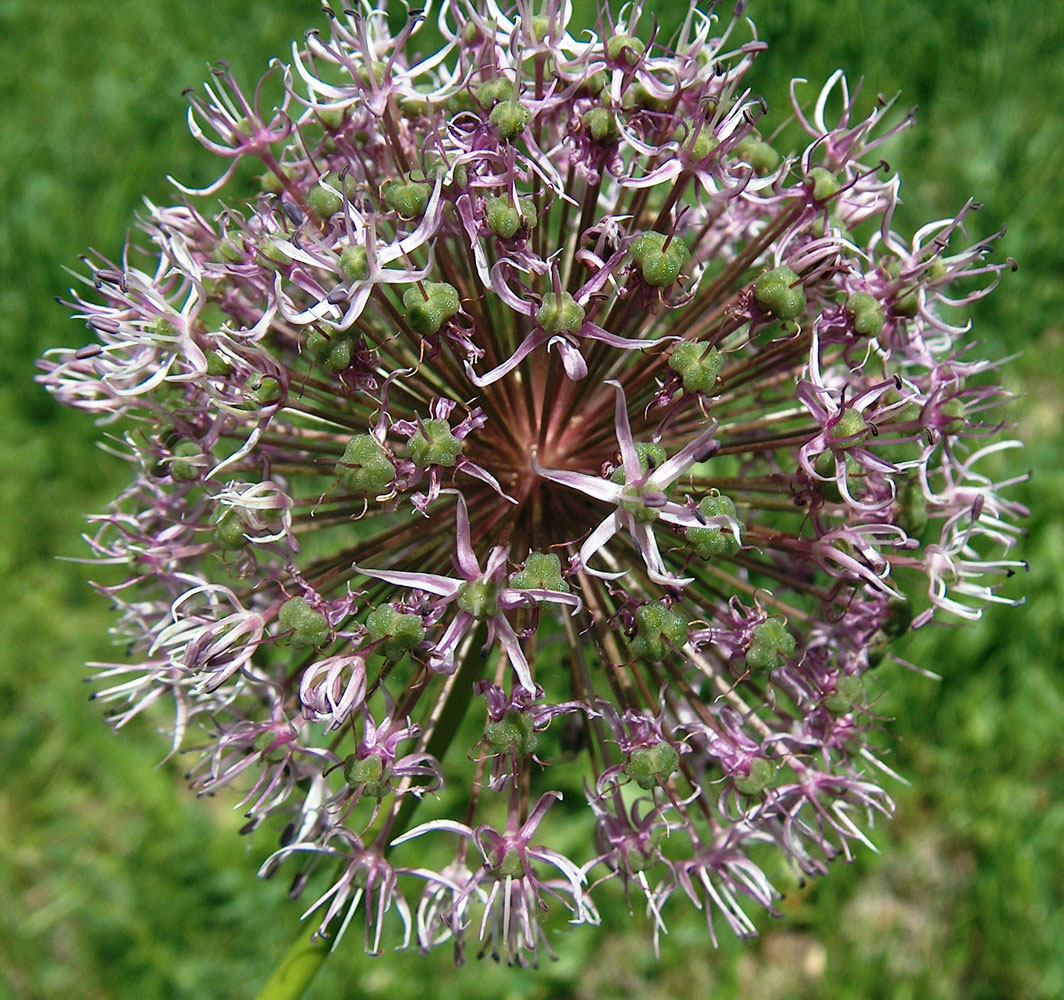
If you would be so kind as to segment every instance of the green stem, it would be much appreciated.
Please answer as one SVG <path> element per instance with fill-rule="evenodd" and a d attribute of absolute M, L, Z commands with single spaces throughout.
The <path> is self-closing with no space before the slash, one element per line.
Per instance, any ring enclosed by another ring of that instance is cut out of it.
<path fill-rule="evenodd" d="M 298 935 L 287 953 L 275 969 L 259 994 L 256 1000 L 298 1000 L 307 989 L 329 953 L 332 941 L 319 937 L 313 937 L 313 928 L 301 927 Z"/>

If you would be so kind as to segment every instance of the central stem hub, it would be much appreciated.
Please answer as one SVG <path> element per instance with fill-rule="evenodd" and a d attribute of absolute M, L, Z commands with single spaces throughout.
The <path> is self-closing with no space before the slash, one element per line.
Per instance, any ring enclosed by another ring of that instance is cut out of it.
<path fill-rule="evenodd" d="M 526 414 L 503 429 L 489 423 L 468 456 L 496 477 L 502 490 L 517 501 L 516 506 L 506 503 L 487 487 L 477 490 L 475 497 L 467 495 L 471 508 L 491 505 L 492 511 L 486 514 L 497 526 L 498 533 L 510 543 L 512 559 L 521 560 L 531 550 L 545 551 L 553 546 L 577 539 L 593 527 L 601 517 L 601 511 L 581 493 L 545 479 L 532 466 L 533 454 L 541 467 L 597 475 L 603 464 L 612 458 L 608 445 L 596 444 L 599 435 L 590 434 L 579 412 L 562 428 L 551 427 L 540 441 L 541 428 L 531 423 Z"/>

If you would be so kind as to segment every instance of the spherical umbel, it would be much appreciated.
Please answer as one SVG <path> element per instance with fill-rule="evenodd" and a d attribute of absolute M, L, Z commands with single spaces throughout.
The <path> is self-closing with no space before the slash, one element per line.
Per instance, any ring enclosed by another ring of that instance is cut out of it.
<path fill-rule="evenodd" d="M 222 68 L 189 110 L 194 136 L 225 162 L 217 182 L 147 211 L 142 255 L 89 256 L 86 289 L 71 300 L 95 340 L 88 349 L 49 351 L 40 381 L 61 400 L 101 417 L 130 458 L 134 483 L 94 522 L 93 553 L 129 576 L 109 588 L 130 662 L 105 665 L 98 694 L 116 725 L 172 702 L 175 748 L 196 755 L 190 778 L 200 794 L 235 787 L 257 837 L 282 836 L 261 873 L 292 869 L 296 894 L 314 884 L 317 931 L 337 936 L 360 911 L 370 952 L 390 936 L 427 950 L 446 941 L 525 963 L 546 947 L 545 910 L 593 924 L 612 882 L 644 896 L 655 935 L 691 900 L 744 937 L 778 896 L 752 850 L 770 843 L 804 876 L 865 843 L 876 815 L 889 813 L 875 672 L 903 636 L 935 620 L 975 620 L 988 602 L 1009 602 L 1022 509 L 987 459 L 1007 450 L 994 364 L 945 308 L 982 296 L 1001 274 L 985 240 L 967 243 L 974 204 L 906 239 L 891 230 L 899 183 L 880 166 L 878 147 L 898 130 L 881 105 L 863 107 L 839 73 L 818 94 L 796 82 L 792 108 L 768 114 L 747 76 L 762 45 L 743 16 L 723 25 L 697 3 L 671 38 L 658 33 L 638 4 L 600 11 L 601 37 L 562 4 L 481 7 L 444 0 L 437 12 L 444 48 L 427 52 L 421 11 L 393 33 L 383 10 L 335 12 L 276 73 L 285 98 L 272 110 Z M 561 797 L 584 798 L 595 836 L 576 858 L 560 852 Z M 332 884 L 310 876 L 321 858 L 340 859 Z M 245 173 L 263 175 L 254 196 L 241 198 Z M 414 808 L 431 794 L 431 821 Z"/>

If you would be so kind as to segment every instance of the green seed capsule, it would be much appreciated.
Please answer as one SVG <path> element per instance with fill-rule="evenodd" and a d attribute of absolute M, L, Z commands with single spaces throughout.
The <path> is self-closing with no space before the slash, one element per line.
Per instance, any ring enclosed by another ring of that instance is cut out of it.
<path fill-rule="evenodd" d="M 721 555 L 729 557 L 738 552 L 741 546 L 729 527 L 716 527 L 708 525 L 704 527 L 687 527 L 685 536 L 686 542 L 702 559 L 709 559 Z M 699 504 L 699 511 L 705 518 L 721 516 L 735 517 L 736 509 L 733 501 L 725 495 L 711 495 L 703 498 Z"/>
<path fill-rule="evenodd" d="M 664 659 L 670 650 L 670 646 L 681 647 L 688 641 L 689 627 L 687 620 L 682 614 L 660 603 L 654 603 L 641 606 L 635 612 L 637 635 L 631 642 L 632 651 L 638 658 L 654 662 L 659 662 Z"/>
<path fill-rule="evenodd" d="M 408 445 L 410 460 L 419 468 L 427 468 L 432 465 L 453 467 L 463 450 L 463 442 L 454 436 L 447 421 L 441 418 L 422 421 L 421 427 L 411 438 Z"/>
<path fill-rule="evenodd" d="M 289 754 L 289 747 L 288 740 L 275 730 L 271 729 L 260 733 L 253 739 L 252 746 L 254 751 L 260 754 L 265 763 L 276 765 L 282 763 Z"/>
<path fill-rule="evenodd" d="M 847 301 L 846 306 L 847 311 L 852 315 L 854 332 L 859 336 L 870 337 L 877 337 L 881 331 L 885 321 L 884 313 L 875 297 L 868 293 L 858 292 L 851 295 Z"/>
<path fill-rule="evenodd" d="M 377 86 L 381 86 L 387 78 L 388 72 L 388 68 L 386 63 L 379 61 L 374 61 L 368 67 L 364 64 L 358 67 L 355 72 L 360 82 L 364 85 L 368 86 L 372 80 Z"/>
<path fill-rule="evenodd" d="M 207 375 L 214 377 L 223 377 L 231 373 L 233 366 L 231 361 L 224 355 L 217 351 L 212 351 L 207 354 Z"/>
<path fill-rule="evenodd" d="M 650 524 L 660 516 L 659 508 L 645 504 L 643 499 L 644 487 L 634 483 L 629 486 L 625 469 L 621 467 L 615 470 L 612 476 L 613 482 L 625 486 L 618 504 L 621 510 L 630 515 L 637 524 Z M 666 451 L 662 445 L 652 442 L 636 442 L 635 447 L 639 459 L 640 477 L 645 476 L 650 469 L 657 467 L 666 461 Z"/>
<path fill-rule="evenodd" d="M 423 282 L 421 287 L 413 287 L 404 292 L 403 303 L 409 323 L 414 331 L 424 336 L 429 336 L 438 332 L 442 325 L 459 311 L 461 305 L 457 290 L 451 285 L 447 283 Z"/>
<path fill-rule="evenodd" d="M 421 617 L 417 614 L 397 612 L 391 605 L 383 605 L 367 615 L 366 626 L 370 639 L 377 644 L 375 651 L 391 662 L 397 662 L 408 652 L 416 647 L 424 640 L 425 630 Z"/>
<path fill-rule="evenodd" d="M 754 292 L 755 301 L 762 309 L 782 320 L 795 320 L 804 313 L 806 306 L 806 299 L 798 276 L 790 269 L 784 266 L 764 273 L 755 281 Z"/>
<path fill-rule="evenodd" d="M 248 541 L 245 535 L 245 525 L 241 517 L 234 510 L 228 510 L 222 516 L 217 523 L 213 531 L 213 539 L 219 547 L 225 550 L 235 550 L 243 547 Z"/>
<path fill-rule="evenodd" d="M 895 302 L 893 308 L 894 313 L 905 318 L 912 318 L 916 317 L 919 311 L 919 297 L 915 289 L 900 296 Z"/>
<path fill-rule="evenodd" d="M 781 156 L 771 145 L 752 135 L 748 135 L 737 144 L 734 150 L 734 155 L 740 160 L 749 164 L 757 176 L 764 176 L 775 170 L 779 165 Z"/>
<path fill-rule="evenodd" d="M 248 380 L 244 388 L 244 401 L 246 406 L 254 409 L 258 409 L 279 402 L 283 394 L 281 386 L 276 378 L 259 373 L 255 373 Z"/>
<path fill-rule="evenodd" d="M 350 787 L 361 790 L 362 794 L 371 798 L 381 799 L 390 793 L 391 767 L 387 766 L 379 753 L 373 753 L 366 757 L 360 759 L 357 754 L 348 755 L 344 760 L 343 769 L 344 780 Z"/>
<path fill-rule="evenodd" d="M 643 109 L 654 112 L 664 112 L 668 111 L 670 103 L 668 99 L 660 98 L 652 94 L 643 83 L 637 81 L 631 84 L 624 92 L 622 96 L 622 108 L 628 110 Z"/>
<path fill-rule="evenodd" d="M 333 339 L 326 355 L 322 360 L 322 364 L 327 370 L 337 374 L 344 371 L 351 365 L 354 349 L 354 344 L 352 338 L 348 336 L 338 336 Z"/>
<path fill-rule="evenodd" d="M 853 447 L 860 443 L 867 437 L 869 430 L 869 425 L 860 411 L 852 409 L 845 409 L 838 418 L 831 431 L 832 439 L 846 439 L 834 445 L 838 447 Z"/>
<path fill-rule="evenodd" d="M 682 342 L 675 345 L 669 360 L 669 367 L 681 377 L 684 391 L 688 393 L 701 393 L 708 394 L 716 390 L 717 381 L 723 366 L 723 359 L 717 348 L 708 348 L 699 342 Z"/>
<path fill-rule="evenodd" d="M 946 275 L 948 269 L 946 264 L 940 256 L 934 256 L 928 264 L 925 273 L 925 277 L 930 281 L 937 281 Z"/>
<path fill-rule="evenodd" d="M 485 218 L 489 229 L 497 236 L 508 239 L 514 236 L 521 227 L 521 215 L 510 199 L 504 196 L 489 198 L 486 208 Z"/>
<path fill-rule="evenodd" d="M 476 99 L 483 107 L 492 107 L 502 101 L 511 101 L 514 96 L 514 87 L 511 81 L 503 77 L 497 77 L 486 81 L 479 86 L 476 91 Z"/>
<path fill-rule="evenodd" d="M 606 88 L 608 81 L 607 75 L 603 71 L 599 70 L 587 77 L 583 84 L 583 89 L 593 95 L 598 95 Z"/>
<path fill-rule="evenodd" d="M 536 320 L 548 334 L 555 335 L 565 332 L 576 333 L 584 323 L 585 311 L 575 300 L 571 294 L 563 290 L 560 305 L 553 292 L 545 294 L 541 305 L 536 314 Z"/>
<path fill-rule="evenodd" d="M 223 260 L 232 263 L 240 263 L 244 262 L 246 254 L 242 245 L 236 241 L 233 237 L 228 236 L 220 241 L 217 250 L 218 256 Z"/>
<path fill-rule="evenodd" d="M 369 278 L 369 272 L 368 256 L 366 248 L 361 246 L 346 246 L 341 252 L 338 264 L 340 271 L 350 281 L 363 281 Z"/>
<path fill-rule="evenodd" d="M 292 181 L 294 178 L 294 172 L 291 168 L 282 167 L 280 173 L 284 179 L 275 172 L 271 170 L 261 176 L 259 180 L 262 191 L 273 194 L 277 194 L 285 189 L 285 181 Z"/>
<path fill-rule="evenodd" d="M 473 96 L 466 87 L 452 94 L 447 100 L 445 106 L 448 111 L 453 114 L 457 114 L 476 110 L 476 102 Z"/>
<path fill-rule="evenodd" d="M 645 475 L 652 467 L 656 468 L 666 461 L 667 453 L 663 446 L 655 442 L 639 442 L 634 443 L 639 461 L 641 476 Z M 621 467 L 615 470 L 612 476 L 612 481 L 624 486 L 627 482 L 625 469 Z"/>
<path fill-rule="evenodd" d="M 494 721 L 489 720 L 484 727 L 484 741 L 496 754 L 513 752 L 521 757 L 535 752 L 538 745 L 538 736 L 534 730 L 534 720 L 526 713 L 510 710 L 502 719 Z"/>
<path fill-rule="evenodd" d="M 340 194 L 330 188 L 318 184 L 311 188 L 307 195 L 307 201 L 315 215 L 320 219 L 327 219 L 338 212 L 343 208 L 343 199 Z"/>
<path fill-rule="evenodd" d="M 410 97 L 404 97 L 399 99 L 399 110 L 406 118 L 415 119 L 427 115 L 430 109 L 430 105 L 426 100 Z"/>
<path fill-rule="evenodd" d="M 175 459 L 169 463 L 169 473 L 173 479 L 181 481 L 196 481 L 199 477 L 201 468 L 205 468 L 204 455 L 201 445 L 191 440 L 185 439 L 178 442 L 174 447 L 172 453 Z M 188 461 L 193 458 L 199 461 Z"/>
<path fill-rule="evenodd" d="M 606 50 L 608 61 L 613 64 L 619 64 L 631 67 L 637 65 L 642 57 L 645 50 L 645 45 L 639 38 L 629 35 L 622 35 L 611 37 L 606 44 Z"/>
<path fill-rule="evenodd" d="M 259 253 L 269 265 L 276 265 L 280 267 L 291 265 L 292 260 L 284 250 L 278 246 L 269 237 L 264 237 L 257 242 L 257 249 Z"/>
<path fill-rule="evenodd" d="M 549 590 L 567 593 L 571 590 L 569 584 L 562 578 L 560 557 L 554 553 L 542 553 L 533 551 L 529 553 L 524 568 L 511 576 L 510 583 L 511 588 L 526 590 Z"/>
<path fill-rule="evenodd" d="M 909 630 L 914 616 L 912 605 L 906 598 L 891 597 L 887 605 L 887 616 L 881 627 L 886 636 L 891 639 L 899 638 Z"/>
<path fill-rule="evenodd" d="M 761 757 L 752 757 L 748 763 L 748 776 L 740 776 L 733 779 L 736 788 L 741 794 L 752 796 L 760 795 L 765 789 L 771 785 L 775 777 L 775 770 L 770 761 Z"/>
<path fill-rule="evenodd" d="M 840 189 L 840 185 L 834 174 L 825 168 L 821 167 L 814 167 L 808 172 L 807 179 L 813 181 L 812 197 L 814 201 L 821 202 L 837 194 Z"/>
<path fill-rule="evenodd" d="M 330 637 L 330 629 L 325 615 L 315 611 L 303 597 L 293 597 L 284 603 L 279 610 L 278 620 L 282 630 L 291 632 L 290 641 L 294 646 L 320 646 Z"/>
<path fill-rule="evenodd" d="M 531 20 L 531 34 L 534 41 L 538 42 L 551 37 L 553 24 L 552 19 L 545 15 L 534 15 Z"/>
<path fill-rule="evenodd" d="M 894 513 L 895 523 L 904 530 L 910 538 L 918 538 L 927 526 L 929 518 L 927 501 L 918 477 L 910 476 L 898 485 Z"/>
<path fill-rule="evenodd" d="M 676 130 L 673 138 L 680 142 L 688 160 L 694 163 L 700 162 L 708 157 L 719 144 L 719 140 L 714 136 L 712 131 L 707 125 L 703 125 L 699 131 L 697 137 L 691 142 L 691 133 L 693 129 L 682 127 Z"/>
<path fill-rule="evenodd" d="M 345 108 L 322 108 L 317 111 L 317 116 L 324 128 L 329 131 L 334 133 L 338 132 L 342 129 L 345 119 Z"/>
<path fill-rule="evenodd" d="M 458 607 L 476 619 L 481 620 L 497 617 L 501 611 L 499 601 L 500 587 L 488 579 L 478 579 L 461 584 L 456 599 Z"/>
<path fill-rule="evenodd" d="M 382 192 L 385 204 L 404 218 L 409 219 L 420 218 L 425 212 L 431 191 L 430 185 L 426 183 L 422 175 L 411 174 L 407 181 L 394 181 L 386 185 Z"/>
<path fill-rule="evenodd" d="M 795 638 L 787 631 L 785 621 L 782 617 L 774 616 L 753 628 L 751 643 L 746 653 L 746 663 L 752 669 L 765 671 L 775 669 L 794 653 L 796 646 Z"/>
<path fill-rule="evenodd" d="M 362 494 L 377 495 L 389 489 L 394 481 L 395 469 L 382 445 L 371 434 L 362 434 L 351 437 L 341 459 L 336 465 L 335 473 L 341 486 L 349 491 Z"/>
<path fill-rule="evenodd" d="M 623 768 L 624 773 L 631 777 L 643 790 L 649 790 L 661 784 L 665 784 L 678 767 L 679 755 L 673 746 L 665 742 L 661 742 L 649 747 L 637 747 L 632 750 Z"/>
<path fill-rule="evenodd" d="M 606 107 L 595 107 L 584 113 L 581 120 L 594 141 L 603 143 L 616 141 L 619 136 L 619 130 L 614 116 Z"/>
<path fill-rule="evenodd" d="M 523 105 L 514 101 L 507 101 L 498 104 L 493 108 L 489 116 L 489 120 L 499 136 L 504 141 L 511 142 L 520 136 L 528 125 L 531 119 L 531 111 Z"/>
<path fill-rule="evenodd" d="M 647 284 L 653 287 L 664 287 L 674 282 L 689 259 L 690 253 L 685 243 L 681 240 L 654 232 L 648 232 L 633 243 L 631 250 L 634 260 Z"/>
<path fill-rule="evenodd" d="M 864 699 L 864 688 L 860 678 L 853 675 L 844 675 L 838 678 L 835 691 L 824 698 L 824 706 L 831 712 L 835 714 L 845 714 Z"/>
<path fill-rule="evenodd" d="M 938 416 L 947 418 L 941 426 L 942 433 L 951 434 L 956 434 L 965 429 L 967 423 L 965 403 L 958 397 L 954 397 L 945 401 L 937 407 Z"/>

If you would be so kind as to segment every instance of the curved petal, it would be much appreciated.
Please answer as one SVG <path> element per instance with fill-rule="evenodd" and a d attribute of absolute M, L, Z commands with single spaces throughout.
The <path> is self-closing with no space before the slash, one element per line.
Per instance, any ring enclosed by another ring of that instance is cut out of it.
<path fill-rule="evenodd" d="M 352 564 L 352 571 L 377 579 L 411 589 L 420 590 L 453 599 L 464 582 L 437 575 L 411 572 L 374 570 Z"/>

